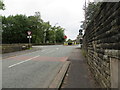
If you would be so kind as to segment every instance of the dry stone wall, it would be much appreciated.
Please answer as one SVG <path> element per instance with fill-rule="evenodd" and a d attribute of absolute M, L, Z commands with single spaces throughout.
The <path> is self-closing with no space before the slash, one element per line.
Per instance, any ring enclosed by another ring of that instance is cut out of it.
<path fill-rule="evenodd" d="M 0 53 L 4 54 L 2 53 L 8 53 L 18 51 L 29 49 L 31 46 L 32 48 L 32 44 L 4 44 L 0 45 L 1 49 L 2 47 L 2 52 L 0 52 Z"/>
<path fill-rule="evenodd" d="M 117 81 L 118 78 L 116 77 L 118 73 L 116 70 L 116 72 L 111 70 L 112 68 L 110 67 L 114 65 L 111 63 L 115 61 L 114 60 L 120 61 L 120 2 L 105 2 L 101 4 L 98 11 L 95 14 L 91 22 L 87 26 L 84 37 L 83 38 L 83 47 L 86 52 L 86 53 L 88 60 L 88 64 L 90 65 L 90 69 L 94 75 L 95 78 L 101 87 L 107 88 L 109 87 L 118 87 L 118 83 L 119 82 L 115 81 L 117 83 L 113 83 L 113 79 L 110 78 L 114 77 Z M 116 76 L 113 76 L 112 72 L 113 74 L 114 72 Z M 113 84 L 113 86 L 111 85 Z"/>

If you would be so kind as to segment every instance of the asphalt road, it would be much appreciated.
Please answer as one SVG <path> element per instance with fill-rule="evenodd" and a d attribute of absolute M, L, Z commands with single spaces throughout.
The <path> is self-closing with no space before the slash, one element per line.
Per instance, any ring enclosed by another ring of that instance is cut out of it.
<path fill-rule="evenodd" d="M 7 58 L 2 60 L 2 87 L 5 88 L 47 88 L 54 78 L 61 68 L 62 66 L 69 56 L 73 49 L 77 47 L 78 46 L 68 46 L 58 45 L 55 45 L 51 46 L 36 46 L 34 47 L 39 47 L 42 49 L 37 51 L 24 54 L 12 57 Z"/>

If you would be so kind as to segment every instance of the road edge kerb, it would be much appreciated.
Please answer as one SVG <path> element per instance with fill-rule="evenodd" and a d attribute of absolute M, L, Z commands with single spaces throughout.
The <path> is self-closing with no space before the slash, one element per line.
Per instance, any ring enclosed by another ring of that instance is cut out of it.
<path fill-rule="evenodd" d="M 59 72 L 56 76 L 55 78 L 49 86 L 48 88 L 59 88 L 60 87 L 66 73 L 69 67 L 70 63 L 70 61 L 65 61 L 65 63 Z"/>

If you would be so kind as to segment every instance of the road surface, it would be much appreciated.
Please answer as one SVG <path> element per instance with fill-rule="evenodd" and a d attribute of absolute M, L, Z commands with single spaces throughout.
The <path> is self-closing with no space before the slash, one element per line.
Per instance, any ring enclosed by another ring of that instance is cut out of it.
<path fill-rule="evenodd" d="M 67 46 L 59 45 L 56 45 L 52 46 L 37 46 L 35 47 L 39 47 L 42 49 L 37 51 L 24 54 L 12 57 L 7 58 L 2 60 L 2 87 L 5 88 L 47 88 L 54 78 L 61 68 L 62 66 L 69 56 L 73 49 L 77 47 L 78 46 Z"/>

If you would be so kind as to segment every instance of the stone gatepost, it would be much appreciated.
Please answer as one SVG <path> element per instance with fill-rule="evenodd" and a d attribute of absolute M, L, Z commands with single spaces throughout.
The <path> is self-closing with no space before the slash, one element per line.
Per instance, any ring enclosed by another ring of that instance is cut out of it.
<path fill-rule="evenodd" d="M 120 62 L 118 59 L 114 58 L 110 58 L 110 65 L 111 79 L 111 88 L 118 88 L 120 83 L 118 85 L 119 80 L 118 79 L 119 77 L 118 76 L 119 72 L 118 74 Z"/>

